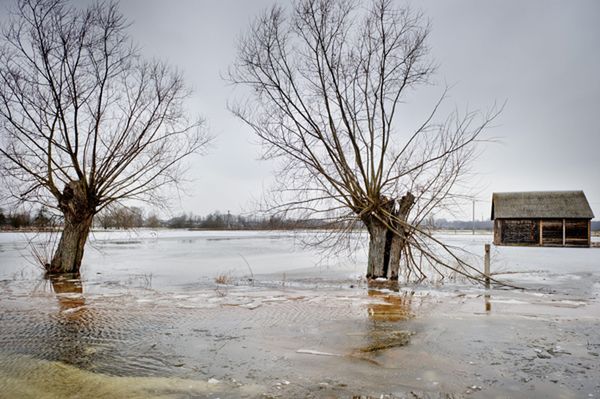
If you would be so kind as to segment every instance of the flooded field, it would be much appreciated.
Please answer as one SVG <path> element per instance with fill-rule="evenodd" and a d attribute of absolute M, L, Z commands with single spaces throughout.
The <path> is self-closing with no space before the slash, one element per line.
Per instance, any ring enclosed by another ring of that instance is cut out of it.
<path fill-rule="evenodd" d="M 0 233 L 0 398 L 265 398 L 342 398 L 360 396 L 379 398 L 544 397 L 571 398 L 600 397 L 600 249 L 518 248 L 492 247 L 492 272 L 528 290 L 486 289 L 456 280 L 438 284 L 400 286 L 398 291 L 369 289 L 361 278 L 366 268 L 364 255 L 323 260 L 317 254 L 298 245 L 297 237 L 286 233 L 238 232 L 141 231 L 114 233 L 97 232 L 87 248 L 81 275 L 47 281 L 28 257 L 28 237 L 19 233 Z M 445 235 L 442 239 L 480 255 L 491 235 Z"/>

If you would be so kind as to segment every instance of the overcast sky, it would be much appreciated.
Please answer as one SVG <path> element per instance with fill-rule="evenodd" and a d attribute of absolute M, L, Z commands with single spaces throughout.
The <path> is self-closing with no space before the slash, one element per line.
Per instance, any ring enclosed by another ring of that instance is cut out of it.
<path fill-rule="evenodd" d="M 432 56 L 440 66 L 435 79 L 454 85 L 447 105 L 451 107 L 487 110 L 495 102 L 507 102 L 504 111 L 489 135 L 501 139 L 500 143 L 487 145 L 475 168 L 479 176 L 472 181 L 482 200 L 477 205 L 476 218 L 489 218 L 491 192 L 497 191 L 584 190 L 596 216 L 600 219 L 600 1 L 521 1 L 432 1 L 409 1 L 412 8 L 422 10 L 431 22 L 432 30 L 429 43 Z M 146 56 L 163 59 L 180 68 L 194 91 L 190 106 L 207 120 L 207 126 L 217 139 L 208 156 L 193 159 L 190 177 L 194 180 L 186 186 L 187 195 L 173 202 L 173 213 L 188 212 L 203 214 L 216 210 L 238 213 L 252 209 L 252 198 L 257 198 L 271 181 L 272 165 L 259 160 L 260 150 L 250 129 L 234 118 L 226 109 L 227 101 L 232 99 L 233 88 L 220 78 L 234 60 L 236 39 L 261 10 L 273 4 L 274 0 L 121 0 L 120 9 L 133 23 L 130 32 Z M 427 112 L 441 87 L 426 89 L 409 109 L 416 115 Z M 471 208 L 469 203 L 457 218 L 471 218 Z"/>

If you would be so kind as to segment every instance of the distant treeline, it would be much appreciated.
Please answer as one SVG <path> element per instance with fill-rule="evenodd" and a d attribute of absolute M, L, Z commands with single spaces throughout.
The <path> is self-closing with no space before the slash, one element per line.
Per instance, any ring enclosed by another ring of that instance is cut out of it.
<path fill-rule="evenodd" d="M 163 226 L 171 228 L 206 229 L 211 229 L 215 230 L 224 229 L 247 230 L 268 230 L 311 229 L 330 228 L 335 227 L 329 222 L 311 219 L 303 220 L 285 218 L 274 216 L 247 216 L 221 213 L 217 211 L 204 216 L 199 216 L 191 214 L 184 214 L 170 219 L 163 222 Z"/>
<path fill-rule="evenodd" d="M 303 220 L 284 218 L 273 216 L 256 216 L 238 215 L 216 211 L 205 216 L 201 216 L 189 213 L 166 219 L 160 218 L 154 213 L 145 214 L 143 209 L 136 207 L 116 207 L 103 211 L 96 216 L 94 222 L 94 228 L 111 229 L 152 228 L 194 229 L 221 230 L 229 229 L 238 230 L 272 230 L 295 229 L 317 229 L 341 227 L 325 221 L 310 219 Z M 34 211 L 18 211 L 6 212 L 0 207 L 0 229 L 4 230 L 21 229 L 45 229 L 62 226 L 62 220 L 43 207 Z M 493 230 L 493 222 L 489 220 L 483 221 L 474 221 L 449 220 L 441 218 L 427 221 L 428 227 L 438 230 L 470 230 L 489 231 Z M 600 221 L 592 221 L 592 231 L 600 231 Z"/>
<path fill-rule="evenodd" d="M 473 228 L 476 230 L 486 230 L 493 231 L 493 221 L 489 220 L 481 221 L 465 221 L 457 220 L 449 221 L 445 219 L 441 218 L 442 219 L 434 219 L 433 222 L 429 222 L 430 226 L 435 229 L 450 230 L 472 230 Z"/>
<path fill-rule="evenodd" d="M 100 212 L 94 219 L 94 228 L 109 229 L 156 228 L 191 229 L 204 229 L 269 230 L 292 229 L 315 229 L 336 227 L 329 222 L 314 220 L 300 220 L 283 218 L 275 216 L 250 216 L 227 214 L 216 211 L 205 216 L 201 216 L 189 213 L 166 219 L 160 218 L 154 213 L 145 214 L 142 208 L 135 207 L 116 207 Z M 41 229 L 60 228 L 62 224 L 62 218 L 49 212 L 45 207 L 35 211 L 20 210 L 13 212 L 5 212 L 0 207 L 0 229 L 5 230 L 28 229 Z"/>
<path fill-rule="evenodd" d="M 0 207 L 0 229 L 6 230 L 9 229 L 38 228 L 38 229 L 50 227 L 52 224 L 52 215 L 44 207 L 35 212 L 23 211 L 18 211 L 6 212 Z"/>

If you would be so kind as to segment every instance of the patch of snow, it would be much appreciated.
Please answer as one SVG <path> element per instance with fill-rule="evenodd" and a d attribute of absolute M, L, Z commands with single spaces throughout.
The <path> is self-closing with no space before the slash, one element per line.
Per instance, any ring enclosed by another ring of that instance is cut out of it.
<path fill-rule="evenodd" d="M 340 356 L 342 355 L 331 353 L 318 351 L 314 350 L 304 349 L 300 349 L 296 351 L 296 353 L 305 354 L 317 355 L 322 356 Z"/>

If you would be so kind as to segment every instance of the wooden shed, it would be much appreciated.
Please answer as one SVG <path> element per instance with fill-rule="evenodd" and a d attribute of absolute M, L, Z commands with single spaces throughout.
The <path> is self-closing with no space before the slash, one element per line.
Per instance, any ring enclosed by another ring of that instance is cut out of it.
<path fill-rule="evenodd" d="M 520 192 L 494 193 L 492 199 L 491 218 L 494 222 L 494 244 L 499 245 L 567 246 L 578 246 L 589 247 L 591 243 L 591 219 L 595 217 L 592 211 L 583 191 L 554 191 L 550 192 Z"/>

